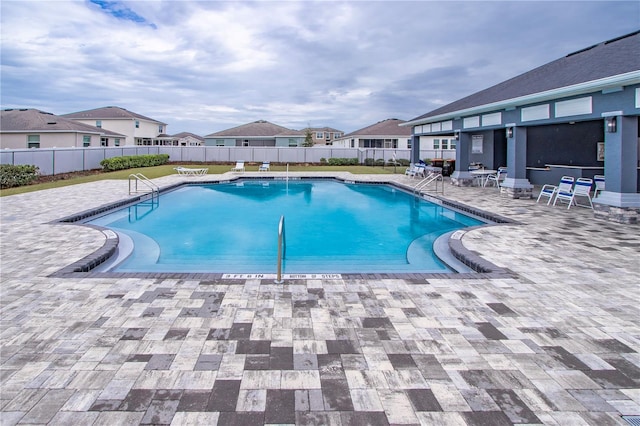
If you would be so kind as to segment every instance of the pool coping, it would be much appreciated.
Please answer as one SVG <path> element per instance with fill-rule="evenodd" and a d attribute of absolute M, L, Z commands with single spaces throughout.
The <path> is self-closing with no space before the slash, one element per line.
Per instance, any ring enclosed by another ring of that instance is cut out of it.
<path fill-rule="evenodd" d="M 357 175 L 347 178 L 340 176 L 289 176 L 285 177 L 271 175 L 249 176 L 241 175 L 229 177 L 223 175 L 216 180 L 183 181 L 159 188 L 160 195 L 187 186 L 210 184 L 221 184 L 244 180 L 332 180 L 352 184 L 376 184 L 392 186 L 436 204 L 490 221 L 484 224 L 454 231 L 448 239 L 449 249 L 454 258 L 476 272 L 430 273 L 350 273 L 320 274 L 283 274 L 286 282 L 318 276 L 322 279 L 332 279 L 323 277 L 338 276 L 342 279 L 361 279 L 365 280 L 376 279 L 403 279 L 415 283 L 423 283 L 428 279 L 459 279 L 504 278 L 514 277 L 516 274 L 508 269 L 497 266 L 465 247 L 462 241 L 465 234 L 474 230 L 490 226 L 509 225 L 520 225 L 515 220 L 461 203 L 450 200 L 443 196 L 425 191 L 415 192 L 412 187 L 392 180 L 369 181 L 357 179 Z M 107 228 L 82 222 L 87 218 L 151 199 L 149 192 L 128 197 L 122 200 L 106 204 L 49 222 L 51 224 L 61 224 L 85 226 L 102 232 L 105 237 L 105 243 L 92 253 L 48 275 L 55 278 L 109 278 L 182 279 L 206 281 L 214 283 L 242 283 L 248 275 L 259 277 L 267 274 L 201 273 L 177 272 L 123 272 L 97 271 L 96 268 L 110 259 L 116 252 L 119 242 L 118 234 Z M 274 280 L 266 278 L 270 283 Z"/>

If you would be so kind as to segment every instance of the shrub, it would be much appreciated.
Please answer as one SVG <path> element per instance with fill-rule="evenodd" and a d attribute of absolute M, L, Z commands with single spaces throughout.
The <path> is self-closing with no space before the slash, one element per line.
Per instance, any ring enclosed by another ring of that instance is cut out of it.
<path fill-rule="evenodd" d="M 326 158 L 322 157 L 324 158 L 320 158 L 320 164 L 322 165 L 326 165 L 327 163 L 327 162 Z"/>
<path fill-rule="evenodd" d="M 375 162 L 373 158 L 365 158 L 364 163 L 365 166 L 373 166 Z"/>
<path fill-rule="evenodd" d="M 410 161 L 406 159 L 397 159 L 396 161 L 398 165 L 405 167 L 410 165 Z"/>
<path fill-rule="evenodd" d="M 4 164 L 0 166 L 0 188 L 8 188 L 22 186 L 30 184 L 35 180 L 36 180 L 39 174 L 39 168 L 33 165 L 14 165 Z"/>
<path fill-rule="evenodd" d="M 167 163 L 170 156 L 167 154 L 157 154 L 155 155 L 147 155 L 129 156 L 115 157 L 102 160 L 100 163 L 104 171 L 112 171 L 128 169 L 130 168 L 147 167 L 162 165 Z"/>
<path fill-rule="evenodd" d="M 380 159 L 376 159 L 375 164 L 377 166 L 384 166 L 385 162 L 385 160 L 381 158 Z"/>
<path fill-rule="evenodd" d="M 328 165 L 333 166 L 347 166 L 358 165 L 358 159 L 356 158 L 332 158 L 328 159 Z"/>

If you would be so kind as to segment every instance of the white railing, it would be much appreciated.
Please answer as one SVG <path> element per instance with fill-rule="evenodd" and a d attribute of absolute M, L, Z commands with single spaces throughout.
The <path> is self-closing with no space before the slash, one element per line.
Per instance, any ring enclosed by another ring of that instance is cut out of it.
<path fill-rule="evenodd" d="M 140 172 L 135 174 L 130 174 L 128 179 L 129 185 L 129 195 L 142 192 L 151 194 L 151 198 L 153 201 L 157 201 L 159 197 L 160 188 L 154 183 Z M 138 183 L 142 183 L 144 186 L 141 190 L 138 186 Z"/>
<path fill-rule="evenodd" d="M 435 186 L 434 190 L 437 194 L 439 192 L 444 194 L 444 183 L 443 174 L 436 172 L 430 172 L 428 175 L 414 186 L 413 189 L 414 194 L 421 193 L 423 191 L 427 191 L 429 185 L 435 182 Z M 442 183 L 440 184 L 440 190 L 438 190 L 438 182 Z"/>

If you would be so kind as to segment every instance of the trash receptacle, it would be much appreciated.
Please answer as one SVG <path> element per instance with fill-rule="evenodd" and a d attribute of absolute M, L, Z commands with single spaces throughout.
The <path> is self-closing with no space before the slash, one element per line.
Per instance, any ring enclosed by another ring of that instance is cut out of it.
<path fill-rule="evenodd" d="M 442 172 L 443 176 L 450 176 L 453 172 L 455 169 L 455 160 L 445 160 L 442 167 Z"/>
<path fill-rule="evenodd" d="M 444 163 L 444 160 L 442 159 L 433 159 L 432 158 L 431 163 L 432 166 L 442 168 Z"/>

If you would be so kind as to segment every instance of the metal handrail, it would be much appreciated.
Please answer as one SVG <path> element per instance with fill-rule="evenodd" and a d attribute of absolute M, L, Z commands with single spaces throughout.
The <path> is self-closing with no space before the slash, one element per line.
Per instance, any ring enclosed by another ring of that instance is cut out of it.
<path fill-rule="evenodd" d="M 285 226 L 284 215 L 282 215 L 279 222 L 278 231 L 278 242 L 277 265 L 277 275 L 274 281 L 275 283 L 280 284 L 284 282 L 282 278 L 282 262 L 286 254 L 286 247 Z"/>
<path fill-rule="evenodd" d="M 143 192 L 149 192 L 151 195 L 152 202 L 158 202 L 160 190 L 159 186 L 154 183 L 140 172 L 135 174 L 130 174 L 128 179 L 129 187 L 129 195 L 136 193 L 144 191 L 138 189 L 138 182 L 142 182 L 147 188 L 147 191 Z M 132 181 L 136 183 L 132 190 Z"/>
<path fill-rule="evenodd" d="M 438 181 L 442 181 L 442 189 L 441 191 L 444 195 L 444 180 L 442 174 L 433 172 L 428 175 L 422 180 L 415 185 L 413 189 L 414 193 L 415 194 L 419 192 L 432 182 L 436 182 L 436 186 L 435 191 L 437 194 L 438 190 Z"/>
<path fill-rule="evenodd" d="M 150 192 L 159 192 L 159 186 L 154 183 L 149 179 L 141 173 L 134 174 L 129 174 L 129 194 L 140 192 L 138 189 L 138 182 L 141 182 L 147 186 L 150 190 Z M 131 184 L 132 180 L 135 182 L 135 187 L 132 191 Z"/>

